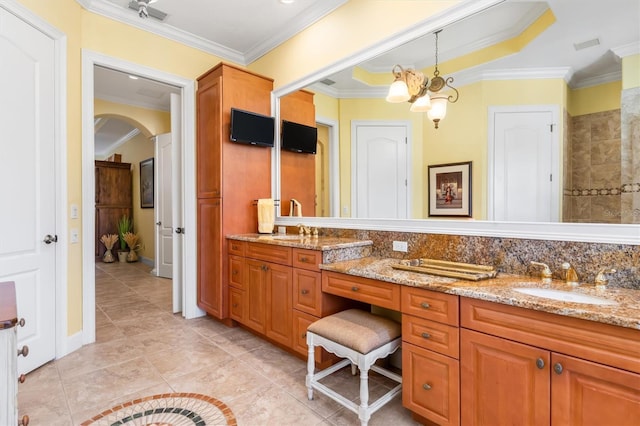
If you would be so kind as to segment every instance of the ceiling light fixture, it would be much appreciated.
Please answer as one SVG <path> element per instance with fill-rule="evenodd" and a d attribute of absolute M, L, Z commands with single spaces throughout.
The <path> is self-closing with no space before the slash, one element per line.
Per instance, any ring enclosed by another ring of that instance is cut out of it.
<path fill-rule="evenodd" d="M 459 92 L 450 84 L 454 80 L 452 76 L 445 79 L 439 75 L 438 64 L 438 34 L 443 30 L 439 30 L 434 33 L 436 42 L 435 49 L 435 66 L 434 75 L 430 82 L 428 78 L 421 72 L 411 69 L 405 69 L 399 65 L 395 65 L 392 70 L 395 79 L 389 88 L 389 92 L 386 98 L 387 102 L 398 103 L 408 101 L 411 105 L 410 111 L 415 112 L 427 112 L 428 117 L 433 121 L 437 130 L 440 121 L 445 118 L 446 114 L 447 102 L 454 103 L 459 99 Z M 447 87 L 453 90 L 455 94 L 449 94 L 445 91 Z"/>

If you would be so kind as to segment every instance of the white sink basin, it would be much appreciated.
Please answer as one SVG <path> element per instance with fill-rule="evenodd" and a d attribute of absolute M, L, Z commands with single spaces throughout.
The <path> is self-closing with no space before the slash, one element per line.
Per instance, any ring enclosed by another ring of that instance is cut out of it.
<path fill-rule="evenodd" d="M 567 302 L 576 303 L 598 305 L 617 305 L 617 302 L 601 298 L 568 291 L 536 288 L 516 288 L 515 291 L 532 296 L 550 299 Z"/>

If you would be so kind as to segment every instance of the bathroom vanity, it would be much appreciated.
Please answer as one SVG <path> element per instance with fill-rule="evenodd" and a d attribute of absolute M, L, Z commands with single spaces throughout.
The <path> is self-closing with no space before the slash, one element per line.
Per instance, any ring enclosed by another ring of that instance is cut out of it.
<path fill-rule="evenodd" d="M 334 250 L 321 250 L 331 239 L 322 236 L 316 239 L 293 236 L 229 236 L 232 306 L 235 320 L 300 355 L 306 356 L 304 333 L 308 323 L 357 302 L 400 312 L 402 324 L 402 347 L 403 403 L 421 423 L 442 425 L 505 424 L 630 424 L 640 416 L 640 313 L 637 309 L 639 290 L 620 288 L 597 288 L 586 283 L 574 288 L 557 279 L 545 284 L 540 278 L 500 273 L 495 278 L 471 281 L 395 269 L 400 260 L 367 255 L 370 246 L 352 247 L 337 257 Z M 559 300 L 535 295 L 561 294 Z M 282 331 L 275 330 L 275 322 L 286 326 Z"/>

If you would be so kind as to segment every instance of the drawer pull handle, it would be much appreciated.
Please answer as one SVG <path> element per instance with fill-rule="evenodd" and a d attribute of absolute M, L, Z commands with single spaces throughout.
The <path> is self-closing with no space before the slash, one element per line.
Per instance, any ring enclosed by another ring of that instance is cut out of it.
<path fill-rule="evenodd" d="M 238 246 L 236 245 L 232 245 L 232 250 L 238 250 Z"/>
<path fill-rule="evenodd" d="M 301 294 L 305 295 L 309 293 L 310 292 L 306 289 L 302 289 L 301 292 Z"/>
<path fill-rule="evenodd" d="M 422 302 L 420 306 L 424 309 L 429 309 L 430 307 L 430 305 L 426 302 Z"/>
<path fill-rule="evenodd" d="M 430 390 L 432 389 L 431 385 L 430 385 L 426 383 L 424 384 L 422 385 L 424 386 L 422 386 L 424 390 Z"/>
<path fill-rule="evenodd" d="M 262 265 L 261 268 L 261 270 L 265 271 L 265 272 L 269 270 L 269 267 L 265 265 Z"/>
<path fill-rule="evenodd" d="M 560 374 L 562 374 L 563 370 L 563 366 L 559 363 L 555 363 L 553 368 L 555 373 L 559 375 Z"/>
<path fill-rule="evenodd" d="M 238 274 L 238 270 L 232 270 L 232 275 L 237 275 Z"/>
<path fill-rule="evenodd" d="M 28 415 L 24 415 L 19 423 L 19 426 L 28 426 L 30 420 Z"/>
<path fill-rule="evenodd" d="M 306 338 L 307 334 L 305 333 L 303 333 L 301 337 L 304 338 Z"/>
<path fill-rule="evenodd" d="M 21 318 L 18 323 L 20 327 L 24 327 L 26 322 L 24 318 Z"/>
<path fill-rule="evenodd" d="M 536 364 L 537 368 L 542 369 L 544 368 L 545 364 L 544 360 L 542 358 L 538 358 L 536 361 Z"/>
<path fill-rule="evenodd" d="M 300 262 L 305 263 L 306 263 L 310 260 L 306 257 L 301 257 L 300 260 Z"/>
<path fill-rule="evenodd" d="M 235 302 L 233 305 L 234 308 L 237 308 L 238 306 L 237 302 L 236 304 Z"/>
<path fill-rule="evenodd" d="M 350 289 L 355 292 L 360 290 L 359 289 L 357 286 L 356 286 L 354 286 Z"/>
<path fill-rule="evenodd" d="M 420 334 L 422 335 L 421 336 L 426 339 L 428 339 L 432 336 L 428 333 L 424 332 Z"/>
<path fill-rule="evenodd" d="M 24 345 L 21 349 L 17 351 L 17 355 L 20 356 L 21 354 L 24 358 L 25 357 L 29 354 L 29 349 L 27 345 Z"/>
<path fill-rule="evenodd" d="M 20 383 L 24 383 L 26 379 L 26 375 L 25 374 L 21 374 L 18 379 L 19 384 Z"/>

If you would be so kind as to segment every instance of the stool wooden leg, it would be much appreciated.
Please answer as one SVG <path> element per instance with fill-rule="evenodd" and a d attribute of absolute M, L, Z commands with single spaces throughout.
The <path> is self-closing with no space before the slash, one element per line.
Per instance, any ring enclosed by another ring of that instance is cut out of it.
<path fill-rule="evenodd" d="M 308 399 L 313 401 L 313 392 L 312 383 L 315 367 L 315 359 L 314 361 L 315 353 L 315 347 L 312 342 L 307 341 L 308 347 L 307 375 L 306 380 L 306 384 L 308 392 Z"/>
<path fill-rule="evenodd" d="M 368 376 L 369 366 L 365 365 L 360 367 L 360 397 L 361 403 L 360 403 L 358 416 L 361 422 L 361 426 L 367 426 L 369 419 L 371 415 L 369 411 L 368 402 L 369 397 L 368 382 Z"/>

